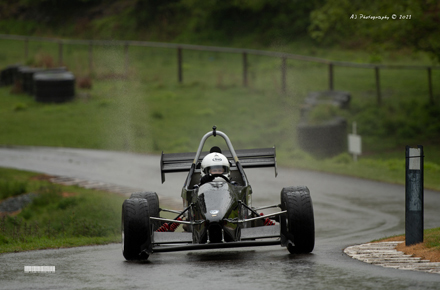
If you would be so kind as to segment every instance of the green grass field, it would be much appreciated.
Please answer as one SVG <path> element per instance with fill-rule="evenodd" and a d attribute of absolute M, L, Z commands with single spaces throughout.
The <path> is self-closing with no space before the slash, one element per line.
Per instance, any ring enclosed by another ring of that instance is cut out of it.
<path fill-rule="evenodd" d="M 49 248 L 68 247 L 95 244 L 103 244 L 120 241 L 121 204 L 126 197 L 114 194 L 81 188 L 74 186 L 63 186 L 52 184 L 36 173 L 0 168 L 0 182 L 4 185 L 18 183 L 22 184 L 26 193 L 30 192 L 36 194 L 32 202 L 16 215 L 3 215 L 0 219 L 0 253 Z M 4 194 L 9 192 L 3 185 L 2 193 Z M 6 197 L 3 195 L 0 200 Z"/>
<path fill-rule="evenodd" d="M 121 45 L 93 47 L 92 90 L 78 89 L 76 100 L 62 104 L 38 104 L 28 94 L 11 94 L 11 87 L 0 87 L 0 145 L 15 145 L 55 146 L 128 151 L 148 153 L 196 151 L 201 136 L 215 126 L 229 135 L 236 149 L 277 146 L 277 163 L 283 166 L 298 167 L 404 184 L 404 159 L 405 145 L 425 145 L 425 186 L 440 190 L 440 182 L 437 177 L 440 171 L 440 152 L 438 146 L 440 127 L 440 112 L 438 104 L 433 106 L 428 103 L 427 75 L 425 71 L 381 70 L 382 99 L 382 106 L 377 105 L 373 69 L 335 67 L 335 89 L 349 91 L 352 95 L 351 110 L 343 113 L 349 124 L 355 120 L 363 140 L 363 155 L 356 164 L 348 154 L 326 159 L 313 158 L 297 147 L 296 128 L 302 102 L 309 92 L 326 90 L 328 73 L 326 65 L 287 60 L 287 94 L 281 93 L 281 60 L 277 58 L 249 55 L 248 87 L 242 87 L 242 55 L 226 53 L 183 50 L 183 84 L 177 82 L 177 54 L 176 49 L 129 47 L 129 67 L 126 77 L 124 49 Z M 24 60 L 23 42 L 0 40 L 0 67 L 19 62 L 33 64 L 45 62 L 57 63 L 57 45 L 43 42 L 29 42 L 29 60 Z M 63 64 L 79 78 L 89 75 L 88 47 L 79 45 L 64 45 Z M 311 49 L 298 45 L 297 52 L 330 59 L 369 62 L 369 56 L 365 53 L 331 51 Z M 428 64 L 424 56 L 399 53 L 383 56 L 384 63 Z M 439 71 L 433 70 L 434 91 L 437 101 L 440 92 Z M 276 50 L 296 53 L 293 46 L 271 48 Z"/>

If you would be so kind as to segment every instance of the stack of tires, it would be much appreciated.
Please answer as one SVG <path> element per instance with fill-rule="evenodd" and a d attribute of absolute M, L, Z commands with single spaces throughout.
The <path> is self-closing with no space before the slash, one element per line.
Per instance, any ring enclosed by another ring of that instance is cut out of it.
<path fill-rule="evenodd" d="M 59 103 L 69 101 L 73 99 L 75 95 L 75 79 L 74 75 L 63 67 L 46 69 L 17 65 L 11 65 L 4 69 L 0 73 L 0 86 L 14 85 L 20 91 L 22 91 L 34 97 L 37 102 L 54 103 Z"/>
<path fill-rule="evenodd" d="M 324 103 L 328 103 L 333 105 L 342 109 L 348 109 L 350 104 L 351 96 L 349 92 L 341 91 L 322 91 L 318 92 L 310 92 L 305 100 L 305 104 L 310 105 L 308 106 L 313 106 Z"/>
<path fill-rule="evenodd" d="M 347 123 L 345 119 L 341 117 L 337 117 L 321 124 L 309 124 L 305 122 L 299 123 L 297 127 L 298 142 L 300 147 L 305 151 L 319 157 L 328 157 L 338 155 L 346 150 L 347 138 Z"/>
<path fill-rule="evenodd" d="M 347 143 L 347 121 L 341 117 L 336 117 L 320 124 L 311 124 L 308 119 L 308 112 L 316 106 L 320 104 L 330 104 L 342 109 L 348 109 L 351 98 L 350 94 L 347 92 L 335 91 L 325 91 L 323 92 L 311 92 L 305 100 L 305 104 L 301 110 L 301 120 L 297 127 L 298 144 L 301 148 L 301 149 L 318 157 L 329 157 L 337 155 L 346 151 Z"/>
<path fill-rule="evenodd" d="M 14 83 L 14 79 L 20 65 L 11 65 L 0 71 L 0 86 L 8 86 L 13 84 Z"/>
<path fill-rule="evenodd" d="M 34 89 L 34 94 L 36 102 L 53 103 L 59 103 L 69 101 L 73 99 L 75 95 L 75 79 L 74 75 L 70 72 L 64 71 L 45 71 L 43 72 L 38 72 L 33 75 Z"/>
<path fill-rule="evenodd" d="M 31 67 L 23 66 L 18 68 L 18 80 L 20 80 L 22 91 L 30 95 L 33 95 L 34 87 L 33 77 L 34 73 L 39 72 L 45 70 L 42 68 L 37 68 Z"/>

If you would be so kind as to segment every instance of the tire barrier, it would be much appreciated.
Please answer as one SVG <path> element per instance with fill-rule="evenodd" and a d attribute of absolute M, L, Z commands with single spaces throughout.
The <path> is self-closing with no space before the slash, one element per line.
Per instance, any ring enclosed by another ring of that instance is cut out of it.
<path fill-rule="evenodd" d="M 300 110 L 301 120 L 297 127 L 297 132 L 298 144 L 301 149 L 318 157 L 330 157 L 345 152 L 347 148 L 347 123 L 345 119 L 341 117 L 335 117 L 332 119 L 320 124 L 310 124 L 309 117 L 309 112 L 316 106 L 323 104 L 329 104 L 341 109 L 348 109 L 350 104 L 351 96 L 349 92 L 339 91 L 323 91 L 319 92 L 310 92 L 306 98 L 303 105 Z"/>
<path fill-rule="evenodd" d="M 3 86 L 9 85 L 8 80 L 8 73 L 9 73 L 8 69 L 4 69 L 0 71 L 0 87 Z"/>
<path fill-rule="evenodd" d="M 18 68 L 18 79 L 21 85 L 22 91 L 30 95 L 33 95 L 34 88 L 33 77 L 34 73 L 39 72 L 45 70 L 42 68 L 37 68 L 31 67 L 23 66 Z"/>
<path fill-rule="evenodd" d="M 297 132 L 298 142 L 301 149 L 314 155 L 320 157 L 327 157 L 337 155 L 346 151 L 347 147 L 347 123 L 345 119 L 341 117 L 335 117 L 335 118 L 322 124 L 317 125 L 313 125 L 303 122 L 300 123 L 297 127 Z"/>
<path fill-rule="evenodd" d="M 350 93 L 342 91 L 324 91 L 320 92 L 310 92 L 306 99 L 305 100 L 305 104 L 309 106 L 313 106 L 324 103 L 331 104 L 332 104 L 342 109 L 348 109 L 350 103 L 351 97 Z"/>
<path fill-rule="evenodd" d="M 0 86 L 8 86 L 14 84 L 15 75 L 17 74 L 18 68 L 21 66 L 17 64 L 18 65 L 12 65 L 7 67 L 0 72 Z"/>
<path fill-rule="evenodd" d="M 35 100 L 38 102 L 51 103 L 59 103 L 69 101 L 73 99 L 75 95 L 75 78 L 73 74 L 69 72 L 64 71 L 49 71 L 45 72 L 38 72 L 33 75 Z"/>
<path fill-rule="evenodd" d="M 46 69 L 24 66 L 16 64 L 18 65 L 11 65 L 0 71 L 0 86 L 14 85 L 18 92 L 24 92 L 32 96 L 35 96 L 35 100 L 39 102 L 56 102 L 56 103 L 68 101 L 74 98 L 75 94 L 75 77 L 71 72 L 67 71 L 65 67 L 53 68 Z"/>
<path fill-rule="evenodd" d="M 22 91 L 32 96 L 34 96 L 35 92 L 35 85 L 33 77 L 35 73 L 43 73 L 62 72 L 66 72 L 66 69 L 64 67 L 56 68 L 52 68 L 48 69 L 31 67 L 23 66 L 19 66 L 15 75 L 15 80 L 21 87 Z"/>

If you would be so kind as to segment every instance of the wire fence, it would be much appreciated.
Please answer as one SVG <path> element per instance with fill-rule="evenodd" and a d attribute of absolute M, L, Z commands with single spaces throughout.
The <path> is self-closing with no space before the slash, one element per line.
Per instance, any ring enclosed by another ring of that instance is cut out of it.
<path fill-rule="evenodd" d="M 142 47 L 176 49 L 176 58 L 177 66 L 176 78 L 179 83 L 184 83 L 184 75 L 185 71 L 183 63 L 184 59 L 184 51 L 196 51 L 226 53 L 241 54 L 242 79 L 241 84 L 246 87 L 249 85 L 249 68 L 250 64 L 249 60 L 250 56 L 264 56 L 280 59 L 279 71 L 280 69 L 280 86 L 283 93 L 287 93 L 287 82 L 288 66 L 287 61 L 292 60 L 304 62 L 321 64 L 327 67 L 327 88 L 331 91 L 335 89 L 335 67 L 341 67 L 367 69 L 374 71 L 375 94 L 377 102 L 380 106 L 382 102 L 381 71 L 385 70 L 417 70 L 426 72 L 429 101 L 433 104 L 435 102 L 434 98 L 433 81 L 433 70 L 440 70 L 440 66 L 429 66 L 369 64 L 335 61 L 321 58 L 278 52 L 249 49 L 232 48 L 208 46 L 140 41 L 89 40 L 61 39 L 41 37 L 10 35 L 0 34 L 0 39 L 7 40 L 15 40 L 23 42 L 23 57 L 26 61 L 29 57 L 29 42 L 46 42 L 55 44 L 57 46 L 58 64 L 62 65 L 65 57 L 64 53 L 66 45 L 82 45 L 88 47 L 88 69 L 91 74 L 94 70 L 94 51 L 97 46 L 120 46 L 124 54 L 123 64 L 125 75 L 127 75 L 130 67 L 130 60 L 129 55 L 130 47 Z"/>

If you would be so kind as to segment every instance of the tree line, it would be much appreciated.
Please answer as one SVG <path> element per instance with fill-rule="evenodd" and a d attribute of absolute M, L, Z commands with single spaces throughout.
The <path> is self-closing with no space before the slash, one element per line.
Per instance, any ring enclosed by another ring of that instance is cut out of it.
<path fill-rule="evenodd" d="M 0 33 L 8 33 L 8 27 L 1 23 L 12 19 L 27 21 L 35 21 L 46 28 L 57 27 L 66 23 L 73 28 L 62 32 L 92 38 L 114 36 L 115 38 L 136 37 L 141 40 L 185 42 L 216 45 L 226 45 L 246 43 L 268 46 L 275 44 L 286 44 L 294 41 L 306 39 L 320 45 L 337 45 L 348 48 L 373 49 L 391 49 L 408 48 L 429 53 L 436 61 L 440 60 L 440 0 L 412 0 L 392 1 L 372 0 L 368 1 L 358 0 L 160 0 L 71 0 L 2 0 L 0 5 Z M 36 26 L 34 32 L 48 31 Z"/>

